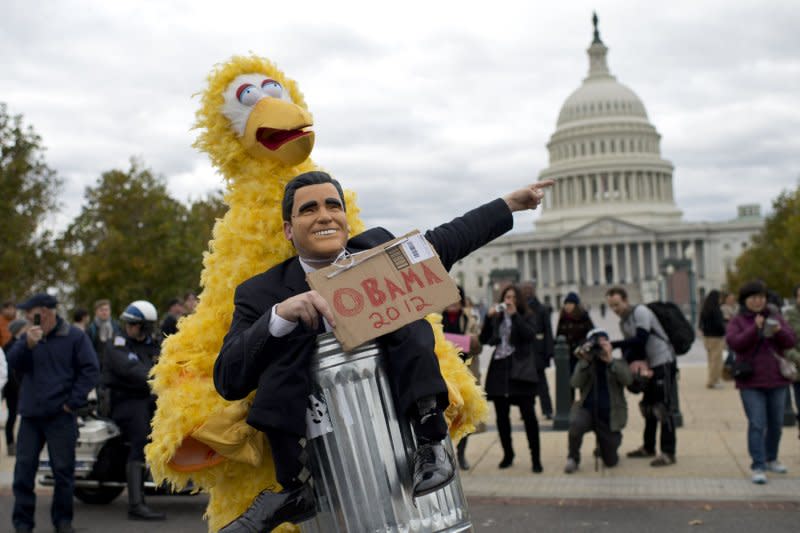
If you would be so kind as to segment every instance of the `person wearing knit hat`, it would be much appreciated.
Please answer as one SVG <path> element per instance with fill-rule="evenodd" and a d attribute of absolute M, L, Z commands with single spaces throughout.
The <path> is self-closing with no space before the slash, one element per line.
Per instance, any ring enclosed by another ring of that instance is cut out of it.
<path fill-rule="evenodd" d="M 575 351 L 584 341 L 587 335 L 594 327 L 593 322 L 588 313 L 580 304 L 580 299 L 577 293 L 569 292 L 565 299 L 559 317 L 556 332 L 556 337 L 563 335 L 565 338 L 569 347 L 569 354 L 570 376 L 578 362 Z M 571 388 L 571 397 L 574 399 L 575 388 Z"/>
<path fill-rule="evenodd" d="M 754 280 L 746 283 L 740 288 L 738 298 L 740 308 L 745 307 L 745 303 L 748 297 L 755 295 L 764 295 L 766 298 L 767 292 L 766 286 L 762 281 Z"/>
<path fill-rule="evenodd" d="M 796 334 L 777 310 L 767 303 L 767 289 L 763 282 L 755 281 L 744 284 L 739 291 L 740 311 L 729 323 L 726 330 L 726 342 L 737 358 L 749 363 L 749 371 L 736 377 L 736 383 L 748 423 L 747 435 L 748 451 L 751 458 L 751 481 L 756 484 L 767 484 L 767 472 L 785 474 L 788 470 L 778 459 L 787 390 L 791 382 L 781 371 L 782 354 L 795 346 Z"/>

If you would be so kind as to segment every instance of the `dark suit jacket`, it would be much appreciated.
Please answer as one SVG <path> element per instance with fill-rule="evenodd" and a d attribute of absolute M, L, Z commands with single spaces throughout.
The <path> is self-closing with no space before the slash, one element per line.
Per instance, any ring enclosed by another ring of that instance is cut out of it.
<path fill-rule="evenodd" d="M 316 337 L 323 329 L 313 331 L 301 322 L 285 337 L 273 337 L 268 330 L 273 306 L 293 296 L 310 290 L 298 258 L 294 257 L 240 284 L 235 291 L 235 309 L 232 323 L 214 367 L 214 383 L 219 393 L 227 400 L 238 400 L 257 390 L 248 418 L 249 424 L 263 431 L 273 428 L 299 435 L 305 435 L 305 411 L 307 398 L 311 391 L 309 364 L 315 349 Z M 447 393 L 433 350 L 433 336 L 429 325 L 422 321 L 417 321 L 377 340 L 388 354 L 390 380 L 398 401 L 398 408 L 406 409 L 418 398 L 434 394 L 446 405 Z M 447 270 L 458 260 L 511 229 L 513 221 L 510 211 L 502 199 L 498 199 L 425 233 Z M 354 253 L 371 248 L 391 239 L 392 235 L 383 228 L 374 228 L 354 237 L 347 243 L 347 249 Z"/>

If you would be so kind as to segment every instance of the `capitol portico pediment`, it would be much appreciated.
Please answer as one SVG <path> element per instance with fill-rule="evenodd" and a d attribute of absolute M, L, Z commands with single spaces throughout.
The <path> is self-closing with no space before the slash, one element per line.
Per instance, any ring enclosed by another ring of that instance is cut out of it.
<path fill-rule="evenodd" d="M 574 239 L 586 237 L 592 238 L 595 237 L 616 236 L 639 235 L 649 234 L 653 232 L 643 227 L 610 217 L 603 217 L 590 222 L 571 232 L 564 235 L 561 239 Z"/>

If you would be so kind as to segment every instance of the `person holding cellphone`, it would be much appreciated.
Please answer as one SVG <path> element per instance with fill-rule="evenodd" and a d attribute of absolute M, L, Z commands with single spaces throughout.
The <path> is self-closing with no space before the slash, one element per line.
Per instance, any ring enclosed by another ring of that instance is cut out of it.
<path fill-rule="evenodd" d="M 498 467 L 502 469 L 511 467 L 514 457 L 509 413 L 511 405 L 517 405 L 522 415 L 532 460 L 532 472 L 537 473 L 544 471 L 541 463 L 539 427 L 534 408 L 534 399 L 539 376 L 532 346 L 536 333 L 533 315 L 530 311 L 520 288 L 515 285 L 510 285 L 502 291 L 498 303 L 489 309 L 480 337 L 480 343 L 495 346 L 485 384 L 487 399 L 495 404 L 497 428 L 504 455 Z"/>
<path fill-rule="evenodd" d="M 8 354 L 8 364 L 20 381 L 19 413 L 21 418 L 17 438 L 17 453 L 13 483 L 14 503 L 12 517 L 13 528 L 17 531 L 33 531 L 35 524 L 35 478 L 41 451 L 46 443 L 55 482 L 51 510 L 51 519 L 57 533 L 72 533 L 75 448 L 78 433 L 76 411 L 86 405 L 88 392 L 97 385 L 99 374 L 99 366 L 95 352 L 88 337 L 80 330 L 58 315 L 56 297 L 40 292 L 18 306 L 32 325 L 11 348 Z"/>

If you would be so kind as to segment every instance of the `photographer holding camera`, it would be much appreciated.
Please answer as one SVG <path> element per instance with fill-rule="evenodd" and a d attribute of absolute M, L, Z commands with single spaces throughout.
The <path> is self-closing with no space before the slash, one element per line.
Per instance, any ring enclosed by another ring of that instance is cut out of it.
<path fill-rule="evenodd" d="M 596 327 L 587 334 L 586 341 L 574 351 L 578 361 L 571 378 L 571 386 L 580 390 L 580 400 L 573 405 L 570 416 L 569 441 L 568 457 L 564 472 L 568 474 L 575 472 L 580 462 L 580 451 L 584 434 L 593 430 L 597 440 L 597 451 L 605 466 L 612 467 L 618 463 L 618 449 L 622 440 L 622 431 L 627 421 L 627 405 L 624 392 L 625 387 L 631 383 L 633 378 L 627 363 L 621 359 L 612 359 L 612 348 L 607 331 Z"/>
<path fill-rule="evenodd" d="M 752 281 L 742 286 L 739 292 L 740 311 L 728 324 L 726 334 L 727 343 L 734 352 L 741 367 L 736 383 L 748 422 L 748 451 L 751 458 L 751 481 L 756 484 L 767 484 L 767 472 L 785 474 L 787 469 L 778 458 L 787 391 L 791 381 L 781 373 L 781 361 L 784 351 L 793 348 L 796 340 L 794 333 L 775 307 L 767 303 L 767 288 L 761 281 Z"/>
<path fill-rule="evenodd" d="M 509 411 L 512 404 L 519 406 L 525 428 L 532 460 L 532 471 L 539 474 L 543 469 L 541 462 L 539 427 L 534 408 L 534 402 L 538 377 L 536 361 L 532 348 L 536 333 L 533 314 L 529 310 L 519 287 L 511 284 L 501 292 L 499 303 L 490 308 L 480 335 L 480 343 L 496 346 L 490 363 L 485 384 L 487 399 L 495 404 L 497 428 L 504 455 L 498 467 L 502 469 L 510 467 L 514 458 Z"/>
<path fill-rule="evenodd" d="M 33 531 L 36 497 L 34 490 L 40 452 L 46 442 L 50 462 L 55 481 L 51 510 L 51 519 L 57 533 L 72 533 L 73 495 L 76 441 L 78 433 L 76 411 L 87 404 L 87 394 L 98 382 L 99 367 L 95 352 L 88 337 L 79 329 L 71 325 L 56 313 L 57 298 L 40 292 L 19 305 L 32 325 L 12 347 L 8 355 L 9 367 L 15 371 L 20 381 L 19 411 L 21 418 L 18 431 L 17 454 L 13 482 L 14 504 L 12 520 L 15 531 Z"/>
<path fill-rule="evenodd" d="M 674 385 L 677 374 L 676 356 L 667 334 L 653 311 L 646 305 L 632 305 L 628 300 L 627 292 L 621 287 L 613 287 L 606 292 L 606 299 L 609 307 L 620 319 L 620 328 L 625 339 L 612 342 L 613 347 L 621 349 L 625 360 L 630 364 L 631 371 L 635 374 L 637 383 L 643 394 L 639 406 L 645 421 L 642 446 L 626 454 L 628 458 L 647 458 L 654 457 L 649 464 L 653 467 L 664 467 L 676 464 L 676 436 L 674 416 L 674 403 L 676 396 Z M 656 457 L 656 435 L 659 424 L 661 426 L 660 443 L 661 454 Z"/>

